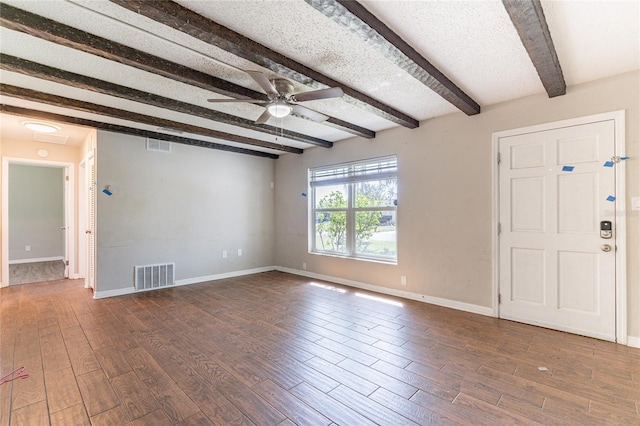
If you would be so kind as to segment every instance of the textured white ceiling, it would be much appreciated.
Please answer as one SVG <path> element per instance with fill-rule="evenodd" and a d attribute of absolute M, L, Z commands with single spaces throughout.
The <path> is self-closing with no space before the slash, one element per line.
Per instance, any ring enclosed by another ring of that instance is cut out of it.
<path fill-rule="evenodd" d="M 392 28 L 405 40 L 464 91 L 481 105 L 487 105 L 542 92 L 544 89 L 511 21 L 501 1 L 430 1 L 426 2 L 404 1 L 383 2 L 377 1 L 364 1 L 365 6 L 388 26 Z"/>
<path fill-rule="evenodd" d="M 300 0 L 277 0 L 205 1 L 179 0 L 180 4 L 274 50 L 419 120 L 460 112 L 453 106 L 395 65 L 377 48 Z M 439 69 L 482 107 L 545 91 L 501 1 L 378 1 L 362 0 L 362 4 Z M 259 70 L 271 77 L 279 77 L 260 66 L 109 2 L 80 0 L 28 1 L 3 0 L 3 2 L 79 29 L 150 53 L 257 91 L 259 87 L 243 70 Z M 568 86 L 640 69 L 640 1 L 584 1 L 546 1 L 542 3 Z M 46 65 L 253 120 L 263 112 L 262 107 L 246 103 L 212 104 L 205 100 L 223 96 L 53 43 L 0 27 L 0 51 Z M 309 145 L 193 116 L 9 72 L 1 72 L 0 80 L 4 83 L 254 138 L 304 148 Z M 344 101 L 332 99 L 305 103 L 310 108 L 375 131 L 380 131 L 397 125 Z M 288 117 L 281 121 L 270 120 L 269 124 L 335 142 L 353 135 L 329 126 L 294 117 Z M 1 101 L 13 105 L 29 104 L 32 108 L 52 111 L 57 109 L 4 96 Z M 7 137 L 12 120 L 2 119 L 2 136 Z M 68 115 L 87 117 L 93 115 L 60 108 Z M 102 121 L 123 124 L 119 120 L 92 116 Z M 295 91 L 313 90 L 295 82 Z M 149 127 L 127 121 L 128 126 L 147 129 Z M 218 141 L 222 143 L 256 149 L 250 146 Z"/>
<path fill-rule="evenodd" d="M 608 0 L 606 1 L 543 1 L 542 3 L 567 84 L 573 85 L 635 70 L 640 69 L 640 0 Z"/>

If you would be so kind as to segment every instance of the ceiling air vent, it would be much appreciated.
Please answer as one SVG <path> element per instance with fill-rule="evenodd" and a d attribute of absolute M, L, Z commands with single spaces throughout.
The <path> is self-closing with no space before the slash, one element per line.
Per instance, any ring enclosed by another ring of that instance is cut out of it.
<path fill-rule="evenodd" d="M 155 151 L 169 153 L 171 152 L 171 142 L 154 139 L 150 138 L 146 138 L 146 149 L 150 151 Z"/>
<path fill-rule="evenodd" d="M 33 140 L 37 142 L 42 142 L 58 144 L 64 145 L 67 144 L 69 136 L 63 135 L 46 134 L 46 133 L 33 132 Z"/>

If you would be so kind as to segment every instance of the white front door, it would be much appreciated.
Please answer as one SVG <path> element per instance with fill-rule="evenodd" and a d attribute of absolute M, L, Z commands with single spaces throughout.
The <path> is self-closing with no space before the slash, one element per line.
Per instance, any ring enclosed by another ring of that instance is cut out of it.
<path fill-rule="evenodd" d="M 597 122 L 499 138 L 498 146 L 501 159 L 499 167 L 499 271 L 500 317 L 513 320 L 612 341 L 616 340 L 616 258 L 615 235 L 616 230 L 615 199 L 615 120 L 606 120 Z M 611 239 L 601 237 L 601 221 L 610 221 L 612 229 Z"/>

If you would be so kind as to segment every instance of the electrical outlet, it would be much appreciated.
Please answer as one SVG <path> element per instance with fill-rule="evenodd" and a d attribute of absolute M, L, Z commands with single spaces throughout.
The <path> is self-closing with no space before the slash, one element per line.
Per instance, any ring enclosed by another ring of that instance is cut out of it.
<path fill-rule="evenodd" d="M 237 252 L 237 254 L 239 257 L 243 255 L 243 253 L 242 249 L 238 249 Z"/>
<path fill-rule="evenodd" d="M 25 251 L 31 251 L 31 247 L 30 245 L 26 245 L 25 247 Z"/>
<path fill-rule="evenodd" d="M 307 269 L 307 265 L 304 261 L 302 264 L 302 269 L 305 270 Z"/>
<path fill-rule="evenodd" d="M 223 250 L 222 253 L 222 257 L 223 259 L 227 258 L 228 254 L 226 250 Z"/>
<path fill-rule="evenodd" d="M 401 275 L 401 284 L 402 286 L 406 286 L 407 284 L 407 277 L 403 275 L 402 277 Z"/>

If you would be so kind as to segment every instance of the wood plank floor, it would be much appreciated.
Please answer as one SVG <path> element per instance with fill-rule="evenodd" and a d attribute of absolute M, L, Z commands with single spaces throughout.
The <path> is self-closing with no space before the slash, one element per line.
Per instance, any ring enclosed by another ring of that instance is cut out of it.
<path fill-rule="evenodd" d="M 24 365 L 31 377 L 0 385 L 0 425 L 200 425 L 215 424 L 278 425 L 541 424 L 640 424 L 640 349 L 366 292 L 277 272 L 261 274 L 95 301 L 80 280 L 0 288 L 0 376 Z"/>

